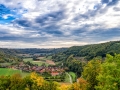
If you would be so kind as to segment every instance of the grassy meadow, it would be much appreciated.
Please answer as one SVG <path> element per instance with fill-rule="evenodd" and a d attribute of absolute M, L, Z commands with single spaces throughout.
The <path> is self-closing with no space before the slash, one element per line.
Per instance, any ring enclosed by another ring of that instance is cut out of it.
<path fill-rule="evenodd" d="M 73 72 L 68 72 L 71 76 L 74 83 L 76 81 L 76 77 L 77 78 L 75 73 Z"/>
<path fill-rule="evenodd" d="M 29 73 L 23 72 L 20 70 L 11 69 L 7 68 L 0 68 L 0 76 L 4 75 L 7 76 L 19 73 L 22 77 L 29 75 Z"/>
<path fill-rule="evenodd" d="M 42 66 L 40 65 L 45 64 L 47 66 L 49 65 L 45 62 L 47 61 L 39 61 L 41 60 L 37 61 L 33 61 L 33 59 L 31 58 L 27 58 L 23 59 L 24 62 L 28 62 L 28 61 L 33 64 L 37 64 L 38 66 Z"/>
<path fill-rule="evenodd" d="M 40 60 L 38 61 L 34 61 L 33 58 L 24 58 L 23 60 L 24 62 L 28 62 L 28 61 L 33 64 L 37 64 L 38 66 L 42 66 L 40 65 L 45 64 L 47 66 L 51 64 L 45 61 L 47 60 L 51 60 L 51 56 L 47 57 L 48 58 L 44 57 L 39 57 Z"/>

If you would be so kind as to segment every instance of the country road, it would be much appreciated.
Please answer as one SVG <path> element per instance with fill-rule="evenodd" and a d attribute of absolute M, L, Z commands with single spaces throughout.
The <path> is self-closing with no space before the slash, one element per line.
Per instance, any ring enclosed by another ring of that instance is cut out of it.
<path fill-rule="evenodd" d="M 66 73 L 69 77 L 71 85 L 72 83 L 72 79 L 71 75 L 67 72 Z"/>

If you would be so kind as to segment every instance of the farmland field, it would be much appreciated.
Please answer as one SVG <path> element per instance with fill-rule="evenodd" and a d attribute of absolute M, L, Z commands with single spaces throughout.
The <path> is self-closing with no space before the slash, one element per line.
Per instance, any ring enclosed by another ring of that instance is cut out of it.
<path fill-rule="evenodd" d="M 16 74 L 18 73 L 24 77 L 25 76 L 29 75 L 29 73 L 21 72 L 20 70 L 16 70 L 7 68 L 0 68 L 0 76 L 5 75 L 6 76 Z"/>
<path fill-rule="evenodd" d="M 46 64 L 47 63 L 51 65 L 55 65 L 55 63 L 51 60 L 46 60 Z"/>
<path fill-rule="evenodd" d="M 65 72 L 66 77 L 65 75 L 65 83 L 70 83 L 70 79 L 68 74 L 66 73 Z"/>
<path fill-rule="evenodd" d="M 73 72 L 69 72 L 69 73 L 71 76 L 73 81 L 75 82 L 76 80 L 76 74 Z"/>
<path fill-rule="evenodd" d="M 38 64 L 36 65 L 41 66 L 43 64 L 45 64 L 47 66 L 49 65 L 45 62 L 47 61 L 33 61 L 33 59 L 31 58 L 26 58 L 22 60 L 25 62 L 29 62 L 28 61 L 33 64 Z"/>
<path fill-rule="evenodd" d="M 38 64 L 36 65 L 41 66 L 43 64 L 47 65 L 45 66 L 51 65 L 55 65 L 55 64 L 51 59 L 50 61 L 51 57 L 46 58 L 44 57 L 41 58 L 41 57 L 38 58 L 42 60 L 35 61 L 31 58 L 27 58 L 23 59 L 24 62 L 28 62 L 28 61 L 33 64 Z"/>

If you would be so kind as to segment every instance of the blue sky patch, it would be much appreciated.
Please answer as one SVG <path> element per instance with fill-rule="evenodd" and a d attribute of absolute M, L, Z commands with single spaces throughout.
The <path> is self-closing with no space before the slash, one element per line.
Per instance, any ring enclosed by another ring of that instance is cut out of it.
<path fill-rule="evenodd" d="M 20 10 L 16 8 L 12 9 L 9 9 L 11 8 L 4 6 L 6 5 L 0 4 L 0 21 L 1 19 L 0 23 L 3 24 L 10 23 L 17 18 L 19 18 L 23 15 L 21 14 L 16 13 Z M 27 11 L 28 10 L 23 10 L 23 13 L 26 13 Z"/>

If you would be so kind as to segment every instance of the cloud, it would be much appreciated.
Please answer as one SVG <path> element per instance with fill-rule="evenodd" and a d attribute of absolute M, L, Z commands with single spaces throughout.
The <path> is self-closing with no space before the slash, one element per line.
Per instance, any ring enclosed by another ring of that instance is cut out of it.
<path fill-rule="evenodd" d="M 120 7 L 114 7 L 113 10 L 118 11 L 120 11 Z"/>
<path fill-rule="evenodd" d="M 109 0 L 102 0 L 100 1 L 104 4 L 105 3 L 109 3 Z"/>
<path fill-rule="evenodd" d="M 24 19 L 19 19 L 21 20 L 17 20 L 14 22 L 21 26 L 26 27 L 30 27 L 31 25 L 30 21 L 28 21 Z"/>
<path fill-rule="evenodd" d="M 41 25 L 47 25 L 45 24 L 49 23 L 47 24 L 57 22 L 63 19 L 64 17 L 63 13 L 65 12 L 63 11 L 56 11 L 58 12 L 53 12 L 46 14 L 42 16 L 37 17 L 35 20 L 35 22 L 40 24 Z"/>
<path fill-rule="evenodd" d="M 120 9 L 120 4 L 119 0 L 81 0 L 83 1 L 77 0 L 72 1 L 68 0 L 8 0 L 0 0 L 0 30 L 0 42 L 7 46 L 6 47 L 12 43 L 14 41 L 16 46 L 17 44 L 21 47 L 51 47 L 64 47 L 76 45 L 81 45 L 91 43 L 96 43 L 104 41 L 113 40 L 116 36 L 119 40 L 119 34 L 120 28 L 119 30 L 120 24 L 120 12 L 119 7 Z M 12 46 L 10 47 L 14 47 L 14 45 Z"/>
<path fill-rule="evenodd" d="M 102 0 L 100 1 L 104 4 L 108 4 L 106 5 L 111 6 L 116 4 L 120 1 L 118 0 Z"/>

